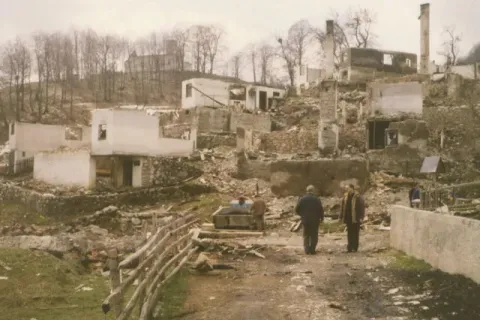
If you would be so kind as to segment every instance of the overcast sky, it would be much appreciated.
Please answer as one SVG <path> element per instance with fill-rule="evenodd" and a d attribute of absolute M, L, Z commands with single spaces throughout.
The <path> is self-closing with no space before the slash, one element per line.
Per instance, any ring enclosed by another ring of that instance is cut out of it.
<path fill-rule="evenodd" d="M 250 42 L 264 39 L 286 30 L 291 24 L 300 19 L 307 19 L 314 25 L 324 26 L 331 9 L 343 12 L 350 6 L 360 6 L 376 11 L 378 21 L 374 31 L 378 34 L 378 47 L 386 49 L 419 53 L 419 24 L 420 4 L 426 1 L 410 0 L 251 0 L 236 1 L 214 0 L 17 0 L 0 0 L 0 43 L 14 39 L 16 35 L 27 36 L 34 31 L 67 31 L 72 27 L 83 28 L 90 27 L 99 32 L 112 32 L 133 38 L 146 35 L 150 32 L 172 27 L 177 24 L 216 23 L 224 25 L 228 33 L 228 40 L 231 51 L 240 49 Z M 453 25 L 463 35 L 462 53 L 467 52 L 480 37 L 474 35 L 480 29 L 480 0 L 431 0 L 431 47 L 432 59 L 438 59 L 437 52 L 442 41 L 441 34 L 444 26 Z"/>

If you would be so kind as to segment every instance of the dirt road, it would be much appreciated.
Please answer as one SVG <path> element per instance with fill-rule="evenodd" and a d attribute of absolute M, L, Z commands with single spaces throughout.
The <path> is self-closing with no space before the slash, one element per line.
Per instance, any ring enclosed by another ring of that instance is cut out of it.
<path fill-rule="evenodd" d="M 408 283 L 397 273 L 402 272 L 388 267 L 398 259 L 392 252 L 387 250 L 388 244 L 388 232 L 372 231 L 363 233 L 361 248 L 358 253 L 345 253 L 345 235 L 341 233 L 325 235 L 319 241 L 319 253 L 314 256 L 307 256 L 303 254 L 300 235 L 275 234 L 259 239 L 248 239 L 243 242 L 269 245 L 269 249 L 262 252 L 267 258 L 228 256 L 215 256 L 219 261 L 234 266 L 236 270 L 215 271 L 206 275 L 191 275 L 189 282 L 190 293 L 185 306 L 185 313 L 177 318 L 192 320 L 247 320 L 283 319 L 287 320 L 384 319 L 461 319 L 461 306 L 456 306 L 447 310 L 434 309 L 444 297 L 431 295 L 431 291 L 414 286 L 420 282 L 437 280 L 428 278 L 421 278 L 422 273 L 431 272 L 421 264 L 419 269 L 403 270 L 415 279 L 416 275 L 420 280 L 415 283 Z M 468 312 L 469 319 L 474 319 L 480 314 L 478 308 Z"/>

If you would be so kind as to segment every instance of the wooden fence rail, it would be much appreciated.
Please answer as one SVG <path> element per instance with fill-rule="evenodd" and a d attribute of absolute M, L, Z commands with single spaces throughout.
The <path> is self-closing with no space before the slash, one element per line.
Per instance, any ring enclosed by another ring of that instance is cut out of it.
<path fill-rule="evenodd" d="M 157 301 L 161 288 L 177 273 L 193 254 L 196 250 L 192 241 L 194 235 L 190 229 L 198 220 L 195 215 L 191 214 L 176 219 L 163 226 L 159 227 L 143 246 L 119 263 L 117 250 L 110 250 L 108 263 L 110 268 L 111 294 L 103 301 L 102 310 L 107 314 L 112 308 L 115 313 L 115 319 L 122 320 L 130 319 L 134 309 L 138 306 L 138 314 L 133 318 L 141 320 L 147 320 L 151 315 Z M 132 286 L 134 282 L 138 283 L 125 306 L 124 301 L 126 293 Z M 128 274 L 127 278 L 122 281 L 122 270 L 127 269 L 136 263 L 136 268 Z M 154 217 L 154 228 L 156 222 Z"/>

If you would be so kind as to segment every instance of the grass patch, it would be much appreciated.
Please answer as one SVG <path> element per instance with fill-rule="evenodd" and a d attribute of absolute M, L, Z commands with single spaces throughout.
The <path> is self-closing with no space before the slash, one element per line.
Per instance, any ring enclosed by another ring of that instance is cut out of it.
<path fill-rule="evenodd" d="M 211 222 L 211 215 L 217 210 L 219 206 L 228 206 L 232 198 L 222 194 L 212 193 L 209 194 L 203 194 L 197 197 L 193 200 L 174 207 L 173 210 L 177 211 L 181 211 L 186 210 L 193 207 L 193 211 L 197 213 L 199 218 L 205 222 Z"/>
<path fill-rule="evenodd" d="M 334 220 L 330 222 L 325 222 L 320 225 L 320 227 L 323 233 L 331 233 L 342 232 L 345 227 L 345 226 L 342 221 L 336 220 Z"/>
<path fill-rule="evenodd" d="M 392 269 L 396 269 L 414 271 L 427 271 L 432 269 L 431 265 L 426 262 L 407 255 L 402 252 L 398 251 L 389 251 L 387 254 L 395 259 L 388 265 Z"/>
<path fill-rule="evenodd" d="M 182 269 L 175 275 L 171 281 L 169 281 L 162 291 L 159 300 L 158 305 L 160 309 L 159 317 L 156 319 L 163 320 L 170 320 L 179 317 L 184 311 L 184 305 L 187 298 L 188 292 L 188 272 L 186 269 Z"/>
<path fill-rule="evenodd" d="M 0 225 L 13 225 L 18 223 L 25 225 L 30 224 L 43 225 L 47 225 L 51 222 L 49 218 L 37 212 L 28 209 L 24 204 L 20 204 L 12 201 L 2 201 L 0 204 Z"/>
<path fill-rule="evenodd" d="M 45 252 L 16 249 L 0 249 L 0 276 L 5 278 L 0 279 L 0 319 L 46 319 L 53 320 L 76 319 L 101 320 L 106 319 L 101 309 L 101 302 L 109 293 L 109 286 L 108 279 L 98 274 L 89 274 L 82 266 L 59 259 Z M 92 288 L 91 291 L 74 290 L 80 285 Z M 110 313 L 107 319 L 113 319 L 113 313 Z"/>

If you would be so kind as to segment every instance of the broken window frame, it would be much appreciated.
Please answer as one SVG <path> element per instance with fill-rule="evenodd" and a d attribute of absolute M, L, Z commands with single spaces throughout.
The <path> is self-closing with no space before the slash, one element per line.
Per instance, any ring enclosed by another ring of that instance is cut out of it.
<path fill-rule="evenodd" d="M 246 86 L 230 86 L 229 89 L 229 100 L 242 101 L 246 101 L 246 97 L 247 93 Z M 237 89 L 241 89 L 244 91 L 240 94 L 236 94 L 231 91 Z"/>
<path fill-rule="evenodd" d="M 83 138 L 83 128 L 81 127 L 67 127 L 69 126 L 65 127 L 65 140 L 70 141 L 81 141 Z"/>
<path fill-rule="evenodd" d="M 192 97 L 193 93 L 193 87 L 191 83 L 187 83 L 189 84 L 186 84 L 185 93 L 185 97 L 188 98 Z"/>
<path fill-rule="evenodd" d="M 398 138 L 399 138 L 399 134 L 398 129 L 393 129 L 389 128 L 385 130 L 385 148 L 398 147 L 399 143 Z M 390 138 L 390 134 L 395 134 L 395 138 L 393 139 Z"/>
<path fill-rule="evenodd" d="M 10 135 L 14 135 L 15 133 L 15 122 L 12 122 L 11 124 L 10 131 Z"/>
<path fill-rule="evenodd" d="M 383 56 L 383 63 L 384 65 L 393 66 L 393 55 L 388 53 L 384 53 Z"/>
<path fill-rule="evenodd" d="M 105 124 L 99 124 L 98 129 L 98 141 L 102 141 L 107 139 L 107 125 Z"/>
<path fill-rule="evenodd" d="M 273 93 L 273 97 L 280 97 L 280 92 L 278 92 L 274 91 Z"/>

